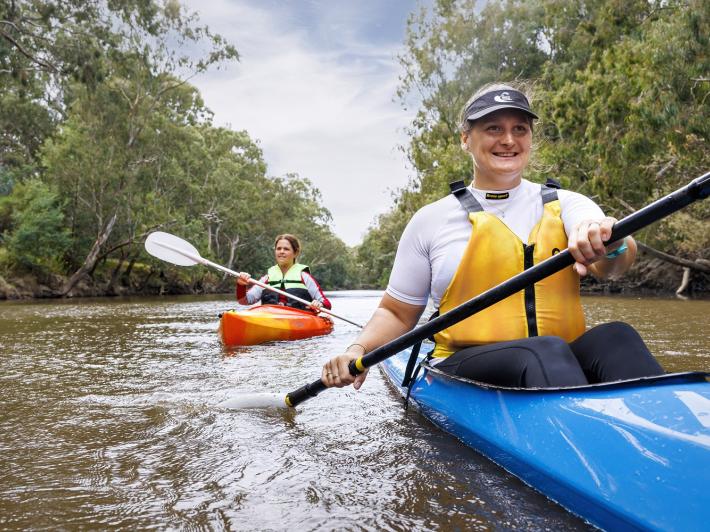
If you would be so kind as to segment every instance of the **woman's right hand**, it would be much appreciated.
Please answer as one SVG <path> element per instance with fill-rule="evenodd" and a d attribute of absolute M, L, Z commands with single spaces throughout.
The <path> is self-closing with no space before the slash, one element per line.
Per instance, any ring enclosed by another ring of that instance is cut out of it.
<path fill-rule="evenodd" d="M 366 379 L 367 370 L 356 376 L 351 375 L 349 369 L 350 362 L 358 359 L 374 349 L 412 329 L 426 307 L 411 305 L 397 300 L 385 293 L 379 305 L 366 325 L 357 337 L 356 342 L 350 345 L 343 354 L 334 357 L 324 364 L 321 377 L 322 382 L 328 387 L 342 387 L 352 384 L 357 391 Z"/>
<path fill-rule="evenodd" d="M 237 277 L 237 284 L 244 286 L 246 286 L 252 283 L 251 277 L 249 273 L 245 272 L 240 272 Z"/>
<path fill-rule="evenodd" d="M 353 384 L 353 387 L 357 390 L 361 387 L 367 376 L 368 369 L 366 368 L 364 372 L 356 376 L 351 375 L 349 369 L 350 362 L 359 358 L 364 354 L 364 350 L 360 355 L 353 351 L 349 351 L 345 353 L 334 357 L 324 364 L 321 379 L 324 384 L 328 387 L 336 387 L 341 388 Z"/>

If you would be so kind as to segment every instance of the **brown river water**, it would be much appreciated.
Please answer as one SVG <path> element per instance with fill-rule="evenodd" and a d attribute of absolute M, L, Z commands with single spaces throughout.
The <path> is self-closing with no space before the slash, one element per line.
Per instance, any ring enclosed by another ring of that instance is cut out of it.
<path fill-rule="evenodd" d="M 235 306 L 228 296 L 196 297 L 101 299 L 0 303 L 0 530 L 366 530 L 587 530 L 591 527 L 437 428 L 412 409 L 405 411 L 399 398 L 377 371 L 372 371 L 362 390 L 328 390 L 294 410 L 222 410 L 216 404 L 239 393 L 290 391 L 319 377 L 321 363 L 353 341 L 358 329 L 340 321 L 331 335 L 302 341 L 224 350 L 216 333 L 218 313 Z M 589 297 L 583 299 L 590 325 L 621 318 L 637 328 L 667 371 L 710 370 L 710 300 Z M 363 324 L 379 301 L 379 292 L 332 293 L 335 312 Z"/>

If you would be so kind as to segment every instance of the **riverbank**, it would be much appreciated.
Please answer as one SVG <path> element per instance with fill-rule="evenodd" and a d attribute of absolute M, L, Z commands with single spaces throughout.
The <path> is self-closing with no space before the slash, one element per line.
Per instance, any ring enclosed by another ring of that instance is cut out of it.
<path fill-rule="evenodd" d="M 195 270 L 176 268 L 158 269 L 145 264 L 135 264 L 130 270 L 119 273 L 110 263 L 96 268 L 92 275 L 83 277 L 66 292 L 66 286 L 70 276 L 54 274 L 44 274 L 0 277 L 0 300 L 46 299 L 53 298 L 136 296 L 203 294 L 227 293 L 233 290 L 234 282 L 231 277 L 207 271 L 199 272 Z"/>
<path fill-rule="evenodd" d="M 683 282 L 684 268 L 659 259 L 653 258 L 645 260 L 640 259 L 622 279 L 616 280 L 599 281 L 591 276 L 583 279 L 581 287 L 582 293 L 593 294 L 666 295 L 670 296 L 677 295 L 681 297 L 706 298 L 710 297 L 710 274 L 695 271 L 691 271 L 687 284 L 682 293 L 676 294 Z"/>
<path fill-rule="evenodd" d="M 51 298 L 176 295 L 194 295 L 228 293 L 235 289 L 232 278 L 205 271 L 200 277 L 198 271 L 175 268 L 165 269 L 154 269 L 145 265 L 136 265 L 130 272 L 118 275 L 109 267 L 97 268 L 93 276 L 82 279 L 65 295 L 62 291 L 69 277 L 54 274 L 44 275 L 0 276 L 0 300 L 46 299 Z M 673 296 L 681 285 L 683 277 L 683 268 L 658 259 L 639 260 L 623 279 L 612 281 L 599 281 L 590 276 L 582 280 L 582 294 L 615 294 L 638 295 Z M 683 297 L 710 298 L 710 275 L 693 271 Z M 381 287 L 359 286 L 346 289 L 368 289 Z"/>

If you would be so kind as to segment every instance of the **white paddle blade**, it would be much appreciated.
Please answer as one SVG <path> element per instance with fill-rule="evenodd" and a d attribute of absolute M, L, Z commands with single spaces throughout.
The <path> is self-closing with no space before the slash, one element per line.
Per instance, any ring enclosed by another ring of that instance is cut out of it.
<path fill-rule="evenodd" d="M 220 402 L 217 406 L 219 408 L 234 410 L 269 408 L 289 408 L 285 401 L 286 393 L 279 394 L 275 393 L 247 393 L 245 394 L 240 394 L 224 401 Z"/>
<path fill-rule="evenodd" d="M 178 237 L 168 233 L 158 231 L 150 234 L 145 241 L 145 247 L 146 251 L 155 257 L 173 264 L 183 266 L 190 266 L 201 263 L 201 258 L 197 249 L 188 242 Z"/>

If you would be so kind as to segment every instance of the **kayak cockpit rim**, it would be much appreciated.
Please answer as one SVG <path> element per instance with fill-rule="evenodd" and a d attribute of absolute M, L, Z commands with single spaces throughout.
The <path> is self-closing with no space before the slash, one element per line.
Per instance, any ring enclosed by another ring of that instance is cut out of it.
<path fill-rule="evenodd" d="M 662 375 L 629 379 L 575 386 L 561 387 L 532 387 L 528 388 L 499 386 L 447 373 L 433 366 L 426 361 L 422 361 L 421 366 L 427 371 L 419 378 L 423 378 L 426 372 L 431 372 L 441 377 L 473 385 L 483 389 L 519 392 L 523 393 L 528 392 L 553 392 L 580 390 L 605 390 L 619 388 L 646 386 L 661 384 L 669 384 L 679 382 L 710 382 L 710 372 L 695 371 L 672 373 Z"/>

